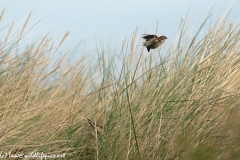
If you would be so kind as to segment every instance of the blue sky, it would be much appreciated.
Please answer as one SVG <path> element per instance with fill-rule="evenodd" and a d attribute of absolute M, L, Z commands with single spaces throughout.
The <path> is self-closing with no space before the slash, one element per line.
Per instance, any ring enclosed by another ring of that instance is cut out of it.
<path fill-rule="evenodd" d="M 31 43 L 38 37 L 42 37 L 48 33 L 53 36 L 56 41 L 60 40 L 66 31 L 70 31 L 70 35 L 65 44 L 63 50 L 70 47 L 72 49 L 77 46 L 85 51 L 90 50 L 94 50 L 96 46 L 96 42 L 104 41 L 114 48 L 121 46 L 121 42 L 126 38 L 130 40 L 133 32 L 138 28 L 138 34 L 137 38 L 140 39 L 141 35 L 147 28 L 147 33 L 153 34 L 156 33 L 156 25 L 158 21 L 158 32 L 167 36 L 168 39 L 165 45 L 171 44 L 175 38 L 181 17 L 186 16 L 186 15 L 190 7 L 189 16 L 193 18 L 191 29 L 197 29 L 214 4 L 212 20 L 216 21 L 219 16 L 225 13 L 234 0 L 183 0 L 179 1 L 173 0 L 153 0 L 149 1 L 143 0 L 123 0 L 119 1 L 107 0 L 96 1 L 90 0 L 41 0 L 37 1 L 29 0 L 1 0 L 1 11 L 6 5 L 6 11 L 0 25 L 1 30 L 0 37 L 0 42 L 4 41 L 4 38 L 9 28 L 1 29 L 15 21 L 15 25 L 14 29 L 18 32 L 21 28 L 28 14 L 33 10 L 33 12 L 29 26 L 40 18 L 40 21 L 29 33 L 26 38 L 27 39 L 26 43 Z M 231 7 L 232 12 L 229 18 L 229 21 L 233 21 L 240 17 L 240 1 L 236 0 Z"/>

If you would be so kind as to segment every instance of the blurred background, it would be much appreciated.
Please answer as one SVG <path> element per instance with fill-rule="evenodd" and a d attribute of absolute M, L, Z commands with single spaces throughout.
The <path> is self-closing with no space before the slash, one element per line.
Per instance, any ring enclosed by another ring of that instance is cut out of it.
<path fill-rule="evenodd" d="M 54 41 L 59 42 L 67 31 L 71 32 L 61 49 L 63 51 L 71 48 L 73 54 L 86 52 L 90 50 L 94 51 L 97 45 L 106 44 L 117 50 L 122 47 L 121 46 L 125 38 L 130 43 L 132 34 L 137 28 L 137 39 L 140 39 L 142 33 L 155 34 L 156 32 L 156 27 L 158 23 L 158 35 L 166 35 L 169 39 L 164 43 L 165 47 L 169 46 L 173 41 L 176 36 L 181 19 L 188 14 L 187 19 L 192 19 L 189 32 L 194 35 L 209 12 L 212 12 L 211 23 L 214 24 L 220 16 L 226 14 L 230 9 L 231 11 L 228 21 L 235 21 L 240 16 L 240 1 L 226 0 L 204 0 L 200 1 L 192 0 L 183 0 L 179 1 L 171 0 L 166 1 L 162 0 L 153 0 L 149 1 L 143 0 L 133 0 L 129 1 L 125 0 L 118 1 L 106 0 L 99 1 L 87 0 L 50 0 L 33 1 L 31 0 L 2 0 L 0 10 L 3 10 L 6 6 L 6 10 L 1 22 L 0 29 L 0 43 L 2 43 L 12 23 L 15 22 L 14 26 L 15 36 L 19 34 L 29 13 L 33 10 L 32 15 L 27 28 L 29 29 L 32 25 L 38 22 L 29 32 L 26 36 L 23 43 L 27 44 L 31 44 L 48 33 L 52 36 Z"/>

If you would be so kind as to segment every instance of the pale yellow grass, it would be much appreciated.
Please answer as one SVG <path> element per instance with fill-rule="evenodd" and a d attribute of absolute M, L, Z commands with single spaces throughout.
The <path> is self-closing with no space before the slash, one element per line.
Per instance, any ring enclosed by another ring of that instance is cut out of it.
<path fill-rule="evenodd" d="M 136 40 L 137 31 L 133 33 L 131 47 L 126 50 L 126 40 L 122 45 L 122 49 L 118 55 L 111 59 L 107 53 L 102 55 L 95 63 L 90 62 L 86 54 L 74 64 L 65 65 L 64 61 L 69 51 L 55 61 L 51 57 L 56 54 L 70 32 L 66 33 L 55 50 L 52 38 L 47 35 L 36 44 L 19 53 L 17 48 L 24 34 L 29 20 L 30 14 L 23 27 L 17 43 L 13 49 L 7 51 L 10 36 L 13 25 L 11 26 L 1 49 L 2 60 L 0 62 L 0 107 L 1 111 L 0 118 L 0 151 L 15 153 L 22 150 L 25 154 L 31 152 L 42 152 L 50 154 L 59 154 L 66 153 L 66 159 L 235 159 L 239 158 L 240 139 L 239 135 L 240 71 L 240 48 L 239 44 L 240 34 L 239 26 L 233 23 L 225 24 L 226 20 L 221 17 L 214 27 L 208 31 L 202 39 L 189 37 L 188 32 L 189 23 L 182 19 L 180 24 L 179 35 L 170 47 L 165 56 L 156 53 L 163 53 L 161 49 L 146 55 L 141 46 L 141 41 Z"/>

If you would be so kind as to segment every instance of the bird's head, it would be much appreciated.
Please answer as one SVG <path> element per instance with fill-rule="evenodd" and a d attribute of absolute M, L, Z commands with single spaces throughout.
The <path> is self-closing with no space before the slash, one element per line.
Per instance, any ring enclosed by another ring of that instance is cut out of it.
<path fill-rule="evenodd" d="M 161 39 L 164 40 L 169 39 L 165 36 L 164 35 L 160 36 Z"/>

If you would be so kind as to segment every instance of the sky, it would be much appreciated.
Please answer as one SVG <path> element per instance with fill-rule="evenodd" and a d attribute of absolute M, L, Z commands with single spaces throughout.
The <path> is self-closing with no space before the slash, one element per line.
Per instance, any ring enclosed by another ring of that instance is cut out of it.
<path fill-rule="evenodd" d="M 228 21 L 234 21 L 240 17 L 240 1 L 228 0 L 183 0 L 179 1 L 173 0 L 153 0 L 149 1 L 145 0 L 120 0 L 122 1 L 104 0 L 99 1 L 89 0 L 41 0 L 37 1 L 29 0 L 0 0 L 0 12 L 6 6 L 6 10 L 0 25 L 0 42 L 3 42 L 8 30 L 8 26 L 13 22 L 15 22 L 14 32 L 19 34 L 24 23 L 29 13 L 33 10 L 28 28 L 37 21 L 40 20 L 30 31 L 25 38 L 25 43 L 28 44 L 35 42 L 37 38 L 45 36 L 47 34 L 53 36 L 55 41 L 60 41 L 64 34 L 68 31 L 71 31 L 62 49 L 63 51 L 69 48 L 73 50 L 79 50 L 79 52 L 86 52 L 90 50 L 94 52 L 96 48 L 100 43 L 107 44 L 113 48 L 119 48 L 121 45 L 124 39 L 130 40 L 133 33 L 137 28 L 137 39 L 140 39 L 143 33 L 156 34 L 156 26 L 158 22 L 158 34 L 167 36 L 169 38 L 164 45 L 169 46 L 174 40 L 176 36 L 179 24 L 182 17 L 186 17 L 188 12 L 188 18 L 192 18 L 191 30 L 197 29 L 213 6 L 212 13 L 212 22 L 216 21 L 218 17 L 230 9 L 231 9 L 231 14 Z"/>

